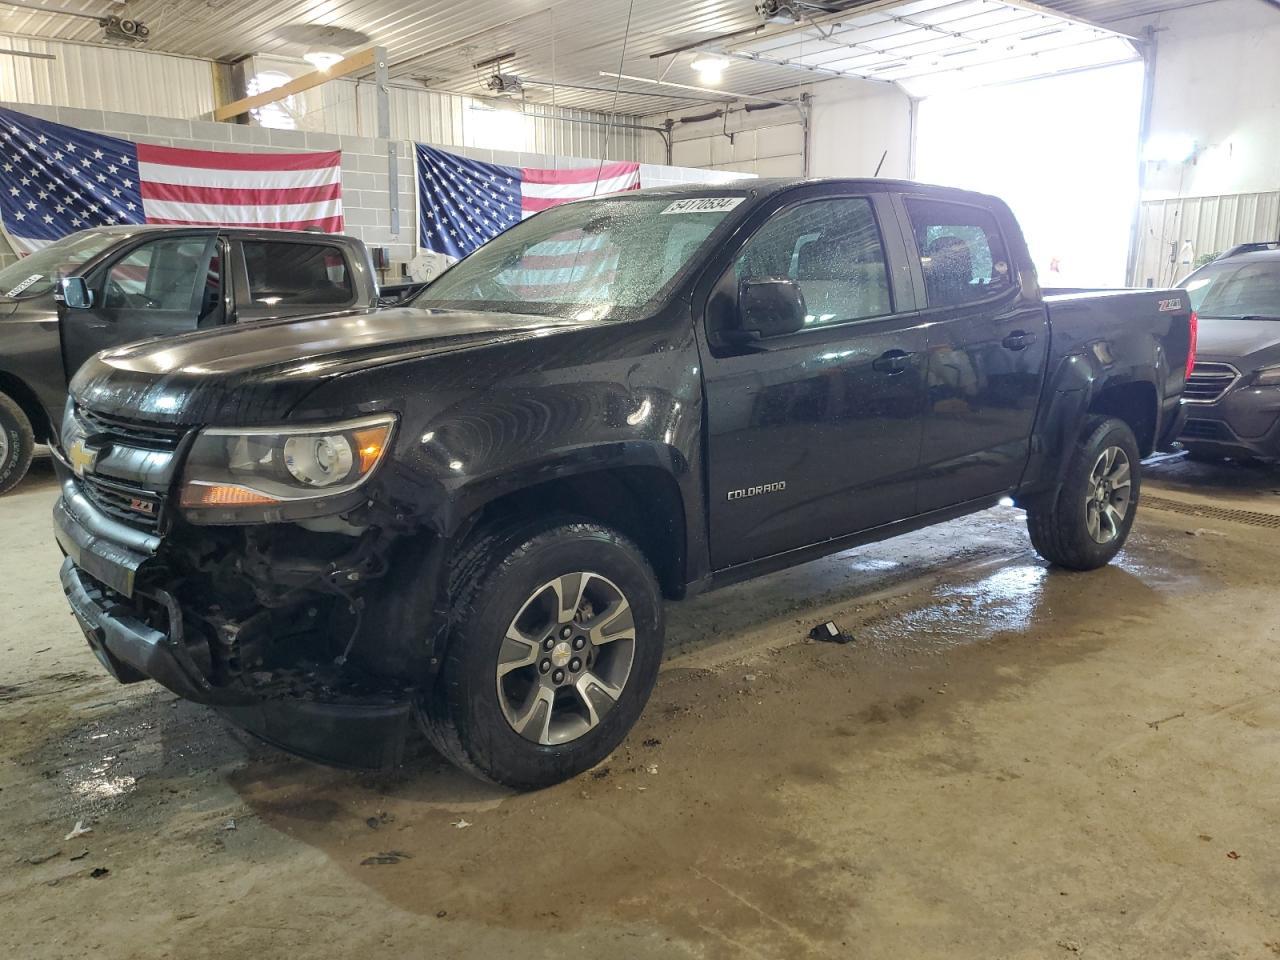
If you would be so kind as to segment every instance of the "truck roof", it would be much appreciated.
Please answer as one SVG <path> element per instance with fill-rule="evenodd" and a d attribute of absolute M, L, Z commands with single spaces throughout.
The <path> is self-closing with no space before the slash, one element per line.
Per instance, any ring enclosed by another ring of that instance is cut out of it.
<path fill-rule="evenodd" d="M 804 186 L 821 185 L 839 186 L 850 189 L 890 189 L 902 192 L 932 195 L 942 199 L 994 201 L 1003 204 L 999 199 L 993 196 L 963 189 L 900 179 L 882 178 L 778 178 L 744 178 L 715 183 L 693 183 L 647 188 L 637 192 L 647 195 L 658 196 L 708 196 L 727 191 L 752 191 L 760 199 L 788 190 Z"/>
<path fill-rule="evenodd" d="M 96 232 L 112 235 L 118 235 L 123 238 L 151 234 L 213 230 L 222 234 L 245 238 L 269 238 L 314 239 L 318 237 L 326 237 L 332 240 L 353 240 L 349 235 L 320 233 L 314 231 L 207 225 L 126 224 L 113 226 L 93 227 Z"/>

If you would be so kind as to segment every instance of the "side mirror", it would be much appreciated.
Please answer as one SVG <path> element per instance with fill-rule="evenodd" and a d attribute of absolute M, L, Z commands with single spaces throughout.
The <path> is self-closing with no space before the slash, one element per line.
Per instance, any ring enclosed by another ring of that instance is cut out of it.
<path fill-rule="evenodd" d="M 804 328 L 807 310 L 802 291 L 794 281 L 783 277 L 741 280 L 738 297 L 739 333 L 744 339 L 764 339 L 796 333 Z"/>
<path fill-rule="evenodd" d="M 82 277 L 69 277 L 60 279 L 57 298 L 71 309 L 90 309 L 93 305 L 93 294 Z"/>

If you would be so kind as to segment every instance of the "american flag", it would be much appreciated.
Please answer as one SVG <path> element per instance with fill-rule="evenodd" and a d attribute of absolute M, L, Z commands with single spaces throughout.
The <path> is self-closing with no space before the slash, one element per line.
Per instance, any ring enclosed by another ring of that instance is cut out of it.
<path fill-rule="evenodd" d="M 148 223 L 170 224 L 233 225 L 296 229 L 317 226 L 330 233 L 343 230 L 340 151 L 299 154 L 255 154 L 186 149 L 145 144 L 91 132 L 0 108 L 0 217 L 6 234 L 16 251 L 24 255 L 78 230 L 104 225 Z"/>
<path fill-rule="evenodd" d="M 473 160 L 421 144 L 416 144 L 420 247 L 454 258 L 463 257 L 525 217 L 552 206 L 582 198 L 638 189 L 640 185 L 639 163 L 623 162 L 568 169 L 521 168 Z"/>

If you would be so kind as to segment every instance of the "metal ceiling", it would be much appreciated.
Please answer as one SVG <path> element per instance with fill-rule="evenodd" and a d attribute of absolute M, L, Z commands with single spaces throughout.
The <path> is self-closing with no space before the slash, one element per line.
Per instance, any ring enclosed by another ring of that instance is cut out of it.
<path fill-rule="evenodd" d="M 22 0 L 23 6 L 0 5 L 0 33 L 95 43 L 103 41 L 103 29 L 90 18 L 41 12 L 30 7 L 58 8 L 89 14 L 125 16 L 146 23 L 151 37 L 142 49 L 229 62 L 257 52 L 296 57 L 325 41 L 310 34 L 317 26 L 335 28 L 336 46 L 361 33 L 390 51 L 393 79 L 466 94 L 483 93 L 482 81 L 494 68 L 474 68 L 474 64 L 511 51 L 499 69 L 525 81 L 525 98 L 580 109 L 641 115 L 724 98 L 716 94 L 608 78 L 601 73 L 621 73 L 693 86 L 703 83 L 691 68 L 692 52 L 653 58 L 666 51 L 716 44 L 728 33 L 748 38 L 763 26 L 751 0 L 464 0 L 187 0 Z M 725 71 L 720 87 L 732 93 L 790 96 L 823 77 L 782 66 L 737 60 Z M 1059 0 L 1056 7 L 1131 7 L 1142 0 L 1107 3 L 1085 0 Z M 630 28 L 625 59 L 620 58 L 630 9 Z M 845 0 L 841 5 L 863 8 L 869 5 Z"/>
<path fill-rule="evenodd" d="M 836 14 L 782 26 L 750 40 L 719 48 L 714 51 L 733 60 L 781 65 L 825 76 L 894 82 L 917 98 L 945 90 L 1028 79 L 1070 70 L 1132 61 L 1140 57 L 1132 38 L 1021 0 L 879 0 Z"/>

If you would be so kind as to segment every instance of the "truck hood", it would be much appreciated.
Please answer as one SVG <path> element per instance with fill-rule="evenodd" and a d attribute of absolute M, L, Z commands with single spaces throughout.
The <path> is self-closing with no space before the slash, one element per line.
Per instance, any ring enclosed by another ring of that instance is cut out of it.
<path fill-rule="evenodd" d="M 77 401 L 99 412 L 116 416 L 179 424 L 254 425 L 281 421 L 304 395 L 329 378 L 375 366 L 542 337 L 597 323 L 510 313 L 405 308 L 264 322 L 143 342 L 103 352 L 86 363 L 72 381 L 71 392 Z"/>
<path fill-rule="evenodd" d="M 1243 320 L 1200 318 L 1198 334 L 1198 356 L 1204 359 L 1220 360 L 1233 363 L 1243 373 L 1248 373 L 1260 366 L 1280 361 L 1280 320 Z"/>

